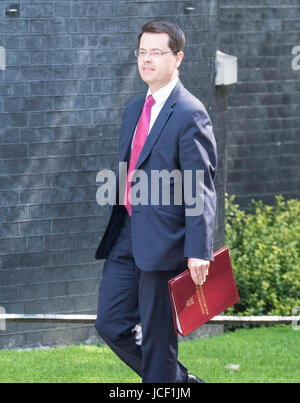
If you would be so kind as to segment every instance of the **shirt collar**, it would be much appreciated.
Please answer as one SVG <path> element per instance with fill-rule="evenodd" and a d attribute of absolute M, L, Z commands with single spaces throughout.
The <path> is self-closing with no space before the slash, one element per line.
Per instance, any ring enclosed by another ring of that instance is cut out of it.
<path fill-rule="evenodd" d="M 179 79 L 177 76 L 175 79 L 174 79 L 166 85 L 158 90 L 154 93 L 153 92 L 153 95 L 149 87 L 147 94 L 147 96 L 146 97 L 151 94 L 152 94 L 153 97 L 156 105 L 160 105 L 164 103 L 167 99 L 173 90 Z"/>

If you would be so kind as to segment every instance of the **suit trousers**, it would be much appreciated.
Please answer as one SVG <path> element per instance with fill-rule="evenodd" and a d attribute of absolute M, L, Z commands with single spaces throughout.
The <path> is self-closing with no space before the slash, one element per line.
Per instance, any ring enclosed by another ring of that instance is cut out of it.
<path fill-rule="evenodd" d="M 174 330 L 173 320 L 168 288 L 168 280 L 177 275 L 179 271 L 142 271 L 136 266 L 132 252 L 131 217 L 126 213 L 122 227 L 117 239 L 104 264 L 103 275 L 99 289 L 98 315 L 95 324 L 96 330 L 107 345 L 133 370 L 142 377 L 143 383 L 184 383 L 187 379 L 187 368 L 178 361 L 178 337 Z M 141 325 L 141 332 L 136 331 Z"/>

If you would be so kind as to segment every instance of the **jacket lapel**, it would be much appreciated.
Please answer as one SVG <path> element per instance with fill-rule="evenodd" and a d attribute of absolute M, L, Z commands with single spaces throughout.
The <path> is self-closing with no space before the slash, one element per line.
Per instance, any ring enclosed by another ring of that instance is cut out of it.
<path fill-rule="evenodd" d="M 130 108 L 127 112 L 125 120 L 123 123 L 123 130 L 121 134 L 120 143 L 119 161 L 128 161 L 128 157 L 130 150 L 132 138 L 139 119 L 142 111 L 145 100 L 145 95 L 143 94 L 134 99 Z"/>

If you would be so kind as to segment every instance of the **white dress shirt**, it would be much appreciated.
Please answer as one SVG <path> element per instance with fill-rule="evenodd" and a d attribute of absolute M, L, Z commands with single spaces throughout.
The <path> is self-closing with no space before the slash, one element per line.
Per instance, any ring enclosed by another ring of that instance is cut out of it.
<path fill-rule="evenodd" d="M 173 90 L 178 81 L 179 77 L 177 77 L 174 79 L 166 85 L 158 90 L 152 94 L 150 89 L 149 87 L 146 97 L 147 98 L 151 93 L 153 97 L 155 101 L 155 103 L 151 109 L 151 115 L 148 133 L 148 135 L 155 121 L 164 105 L 167 99 Z M 132 140 L 131 147 L 132 148 L 135 135 L 136 129 L 135 130 L 134 135 Z"/>

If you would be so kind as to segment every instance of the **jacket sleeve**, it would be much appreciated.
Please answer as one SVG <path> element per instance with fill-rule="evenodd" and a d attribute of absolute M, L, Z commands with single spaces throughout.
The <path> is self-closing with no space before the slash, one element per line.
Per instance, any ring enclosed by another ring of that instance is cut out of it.
<path fill-rule="evenodd" d="M 216 193 L 214 183 L 214 179 L 217 166 L 217 150 L 211 120 L 204 106 L 197 110 L 189 113 L 185 120 L 180 133 L 179 148 L 179 157 L 180 165 L 183 181 L 183 189 L 185 212 L 185 233 L 184 256 L 204 259 L 213 261 L 213 244 L 214 226 L 216 211 Z"/>

